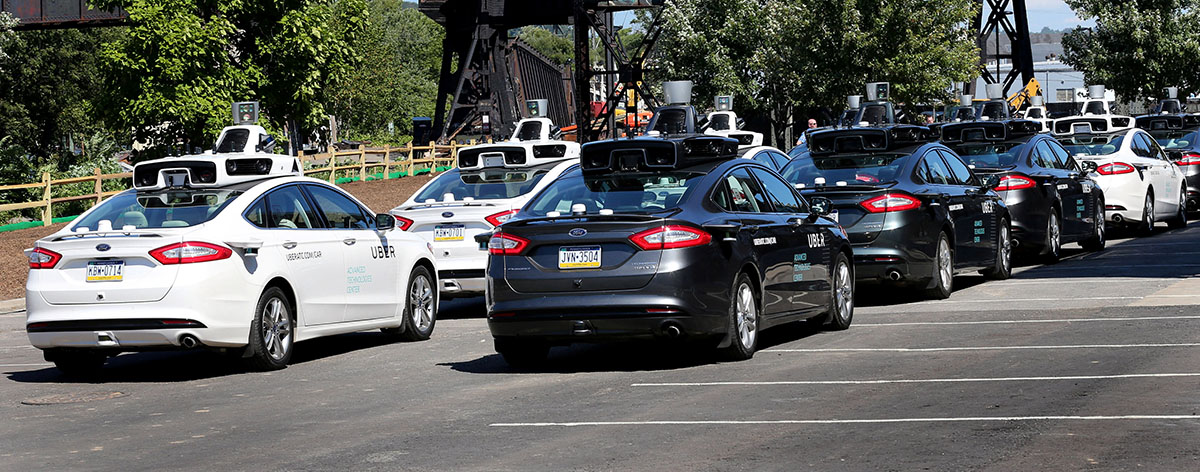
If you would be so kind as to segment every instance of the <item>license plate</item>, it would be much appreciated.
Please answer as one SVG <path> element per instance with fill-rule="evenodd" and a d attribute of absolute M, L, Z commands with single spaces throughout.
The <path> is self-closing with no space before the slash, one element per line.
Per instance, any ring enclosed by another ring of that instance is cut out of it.
<path fill-rule="evenodd" d="M 88 263 L 87 267 L 86 278 L 86 282 L 102 282 L 119 281 L 123 280 L 123 275 L 124 261 L 93 261 Z"/>
<path fill-rule="evenodd" d="M 598 246 L 590 246 L 588 247 L 561 247 L 559 251 L 559 269 L 575 269 L 598 268 L 601 266 L 601 248 Z"/>
<path fill-rule="evenodd" d="M 441 225 L 434 228 L 434 241 L 462 241 L 464 238 L 465 225 Z"/>

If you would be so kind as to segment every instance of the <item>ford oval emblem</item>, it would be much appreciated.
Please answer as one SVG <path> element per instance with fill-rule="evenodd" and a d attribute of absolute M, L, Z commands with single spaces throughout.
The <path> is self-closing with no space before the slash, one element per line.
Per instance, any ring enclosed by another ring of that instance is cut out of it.
<path fill-rule="evenodd" d="M 453 214 L 455 213 L 447 211 L 442 213 L 441 216 L 445 218 L 451 218 L 455 215 Z"/>
<path fill-rule="evenodd" d="M 96 247 L 97 250 L 102 252 L 107 251 L 111 249 L 111 246 L 107 244 L 98 244 Z"/>
<path fill-rule="evenodd" d="M 576 228 L 571 230 L 570 230 L 568 234 L 572 237 L 581 237 L 586 235 L 587 234 L 587 230 L 582 228 Z"/>

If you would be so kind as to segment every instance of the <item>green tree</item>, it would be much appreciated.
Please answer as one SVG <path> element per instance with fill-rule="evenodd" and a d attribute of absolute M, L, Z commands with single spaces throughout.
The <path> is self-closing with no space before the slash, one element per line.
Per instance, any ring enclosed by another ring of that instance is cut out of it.
<path fill-rule="evenodd" d="M 98 8 L 121 7 L 130 14 L 129 38 L 108 44 L 103 55 L 115 84 L 108 104 L 114 123 L 133 130 L 136 139 L 160 146 L 181 143 L 191 146 L 211 144 L 220 128 L 229 123 L 229 104 L 234 101 L 258 99 L 273 129 L 288 129 L 287 125 L 310 126 L 320 123 L 332 84 L 344 79 L 356 64 L 357 56 L 352 46 L 364 30 L 367 19 L 365 0 L 298 0 L 286 2 L 261 2 L 249 0 L 96 0 Z"/>
<path fill-rule="evenodd" d="M 1103 84 L 1125 99 L 1155 98 L 1163 87 L 1178 86 L 1182 92 L 1189 93 L 1200 90 L 1200 77 L 1196 72 L 1200 64 L 1200 17 L 1200 0 L 1065 0 L 1081 19 L 1095 19 L 1095 27 L 1078 27 L 1063 35 L 1064 62 L 1083 73 L 1088 84 Z"/>

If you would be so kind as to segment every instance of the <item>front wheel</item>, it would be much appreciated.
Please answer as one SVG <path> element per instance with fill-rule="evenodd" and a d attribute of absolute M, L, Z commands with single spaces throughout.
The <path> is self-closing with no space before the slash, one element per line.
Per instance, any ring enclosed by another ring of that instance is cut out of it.
<path fill-rule="evenodd" d="M 260 297 L 251 327 L 251 346 L 252 354 L 247 360 L 255 370 L 276 370 L 285 368 L 289 362 L 292 355 L 294 336 L 294 322 L 291 305 L 285 293 L 279 287 L 269 287 Z"/>
<path fill-rule="evenodd" d="M 737 361 L 750 359 L 754 354 L 757 348 L 757 340 L 759 329 L 759 309 L 752 282 L 746 273 L 739 273 L 735 280 L 730 298 L 731 302 L 729 309 L 729 330 L 728 335 L 731 339 L 729 346 L 723 349 L 722 354 L 728 359 Z"/>
<path fill-rule="evenodd" d="M 1186 188 L 1181 188 L 1178 203 L 1177 214 L 1167 221 L 1169 229 L 1179 229 L 1187 226 L 1188 221 L 1187 216 L 1187 197 Z"/>
<path fill-rule="evenodd" d="M 951 250 L 948 236 L 944 232 L 941 233 L 935 250 L 932 279 L 933 286 L 925 290 L 926 296 L 933 299 L 944 299 L 949 298 L 952 292 L 953 280 L 953 254 Z"/>
<path fill-rule="evenodd" d="M 994 264 L 991 268 L 983 271 L 983 275 L 989 279 L 998 280 L 1003 280 L 1010 277 L 1012 268 L 1011 262 L 1012 252 L 1012 240 L 1010 234 L 1009 222 L 1006 220 L 1002 220 L 999 225 L 997 243 L 997 247 Z"/>

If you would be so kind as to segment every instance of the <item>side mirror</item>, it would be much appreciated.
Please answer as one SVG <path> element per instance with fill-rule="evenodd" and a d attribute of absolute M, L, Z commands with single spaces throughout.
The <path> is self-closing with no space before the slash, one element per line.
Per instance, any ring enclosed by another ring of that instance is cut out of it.
<path fill-rule="evenodd" d="M 993 174 L 985 177 L 981 186 L 981 189 L 985 192 L 993 189 L 997 187 L 1000 183 L 1000 176 Z"/>
<path fill-rule="evenodd" d="M 1098 163 L 1091 161 L 1083 161 L 1080 165 L 1081 169 L 1086 173 L 1096 172 L 1098 168 Z"/>
<path fill-rule="evenodd" d="M 376 229 L 379 231 L 389 231 L 395 228 L 396 224 L 396 220 L 391 214 L 385 213 L 381 213 L 375 215 L 376 225 Z"/>
<path fill-rule="evenodd" d="M 818 196 L 812 198 L 810 205 L 812 214 L 819 216 L 827 216 L 832 212 L 833 204 L 831 200 L 825 197 Z"/>

